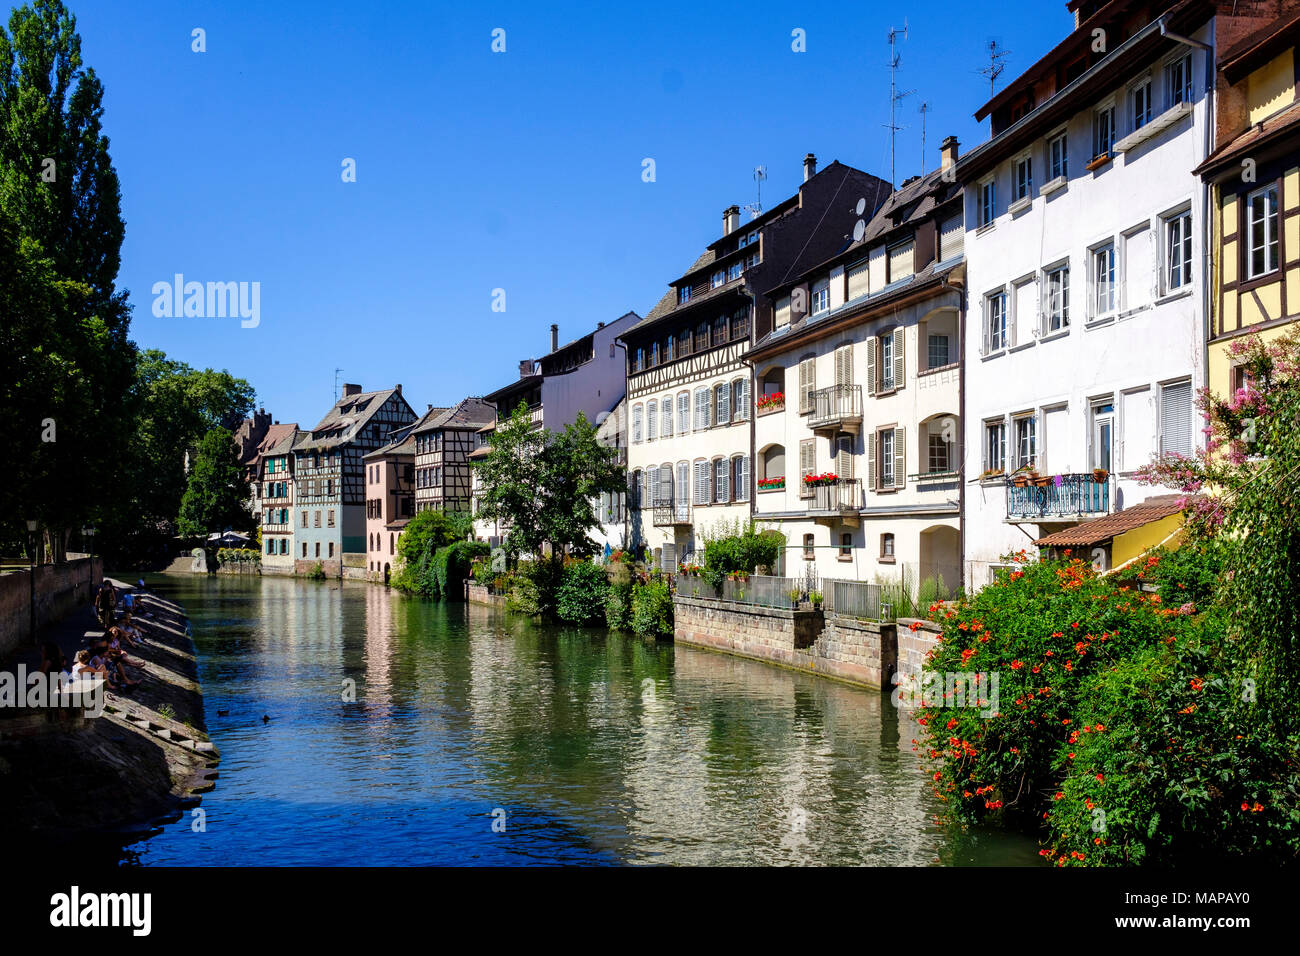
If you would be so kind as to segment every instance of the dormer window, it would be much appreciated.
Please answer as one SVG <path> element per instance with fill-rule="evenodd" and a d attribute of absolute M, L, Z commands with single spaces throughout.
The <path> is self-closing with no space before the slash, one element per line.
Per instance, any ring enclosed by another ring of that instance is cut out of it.
<path fill-rule="evenodd" d="M 683 304 L 689 301 L 691 291 L 689 286 L 684 286 L 679 289 L 679 304 Z"/>
<path fill-rule="evenodd" d="M 728 272 L 728 281 L 739 279 L 742 275 L 745 267 L 744 261 L 737 261 L 730 266 Z"/>
<path fill-rule="evenodd" d="M 823 279 L 814 283 L 812 289 L 812 314 L 815 315 L 828 311 L 830 307 L 829 302 L 829 279 Z"/>
<path fill-rule="evenodd" d="M 725 274 L 723 270 L 716 270 L 711 277 L 711 288 L 716 288 L 724 284 L 725 280 Z"/>

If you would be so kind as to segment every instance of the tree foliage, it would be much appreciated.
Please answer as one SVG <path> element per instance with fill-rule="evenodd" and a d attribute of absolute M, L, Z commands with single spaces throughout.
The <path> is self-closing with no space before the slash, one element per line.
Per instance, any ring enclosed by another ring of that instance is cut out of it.
<path fill-rule="evenodd" d="M 251 519 L 247 509 L 248 490 L 230 431 L 219 427 L 209 431 L 200 442 L 190 473 L 187 487 L 182 498 L 177 524 L 180 534 L 188 536 L 248 527 Z"/>

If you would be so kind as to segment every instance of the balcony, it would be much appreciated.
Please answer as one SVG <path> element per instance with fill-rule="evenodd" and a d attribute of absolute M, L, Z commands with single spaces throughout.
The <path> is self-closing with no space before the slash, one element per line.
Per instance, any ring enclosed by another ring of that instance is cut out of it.
<path fill-rule="evenodd" d="M 675 502 L 655 502 L 652 511 L 652 526 L 657 527 L 691 527 L 691 508 L 690 503 L 683 501 Z"/>
<path fill-rule="evenodd" d="M 808 425 L 814 432 L 860 432 L 863 416 L 862 403 L 862 387 L 858 385 L 836 385 L 814 391 L 812 395 L 812 407 Z"/>
<path fill-rule="evenodd" d="M 812 487 L 813 496 L 807 500 L 808 513 L 817 523 L 830 524 L 839 523 L 857 525 L 860 521 L 860 512 L 863 505 L 862 481 L 858 479 L 839 479 L 836 483 Z"/>
<path fill-rule="evenodd" d="M 1031 482 L 1023 487 L 1017 487 L 1011 478 L 1006 478 L 1007 518 L 1009 522 L 1076 519 L 1109 513 L 1109 481 L 1099 481 L 1091 474 L 1067 474 L 1054 477 L 1043 487 Z"/>

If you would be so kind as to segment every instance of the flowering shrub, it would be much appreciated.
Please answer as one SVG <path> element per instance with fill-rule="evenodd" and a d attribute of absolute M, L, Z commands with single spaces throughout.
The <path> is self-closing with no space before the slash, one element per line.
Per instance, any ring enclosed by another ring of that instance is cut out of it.
<path fill-rule="evenodd" d="M 761 411 L 784 406 L 785 402 L 785 395 L 781 392 L 776 392 L 771 394 L 759 396 L 756 403 L 757 409 Z"/>
<path fill-rule="evenodd" d="M 837 474 L 833 472 L 826 472 L 828 473 L 804 475 L 803 480 L 804 484 L 809 487 L 832 485 L 838 482 L 839 478 Z"/>

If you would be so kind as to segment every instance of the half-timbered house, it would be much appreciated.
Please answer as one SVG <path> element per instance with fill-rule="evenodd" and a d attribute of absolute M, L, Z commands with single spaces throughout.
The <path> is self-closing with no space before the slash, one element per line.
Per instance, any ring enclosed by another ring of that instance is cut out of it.
<path fill-rule="evenodd" d="M 471 469 L 468 456 L 475 446 L 475 434 L 479 429 L 495 420 L 497 412 L 493 405 L 478 397 L 467 397 L 453 407 L 435 410 L 413 429 L 415 482 L 414 500 L 416 513 L 430 509 L 446 512 L 469 511 L 471 502 Z"/>

